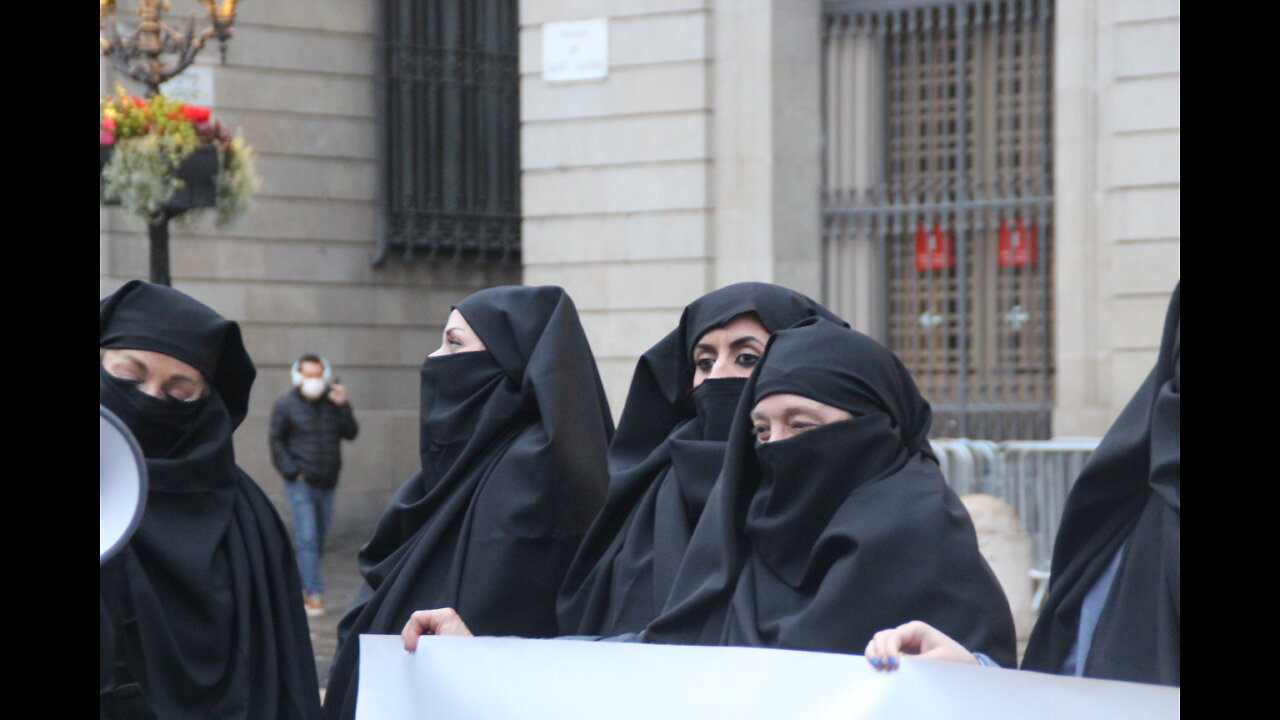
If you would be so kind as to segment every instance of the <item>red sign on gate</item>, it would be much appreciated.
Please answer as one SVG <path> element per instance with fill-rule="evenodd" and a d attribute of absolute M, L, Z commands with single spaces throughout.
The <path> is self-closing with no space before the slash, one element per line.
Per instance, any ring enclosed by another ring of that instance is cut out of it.
<path fill-rule="evenodd" d="M 940 223 L 935 223 L 932 230 L 928 230 L 924 222 L 919 224 L 916 236 L 915 266 L 918 271 L 925 271 L 952 268 L 955 264 L 954 238 L 952 234 L 941 229 Z"/>
<path fill-rule="evenodd" d="M 998 253 L 997 258 L 999 267 L 1009 267 L 1031 265 L 1036 263 L 1036 235 L 1034 227 L 1027 228 L 1021 218 L 1016 219 L 1014 226 L 1011 231 L 1007 220 L 1001 218 L 998 233 Z"/>

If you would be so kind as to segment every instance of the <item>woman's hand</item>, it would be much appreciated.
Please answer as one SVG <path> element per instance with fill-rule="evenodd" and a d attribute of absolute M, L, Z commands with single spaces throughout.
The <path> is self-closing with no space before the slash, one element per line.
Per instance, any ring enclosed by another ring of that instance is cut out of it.
<path fill-rule="evenodd" d="M 875 634 L 865 650 L 865 657 L 876 670 L 895 670 L 900 664 L 900 654 L 916 655 L 920 658 L 978 665 L 978 659 L 960 644 L 942 632 L 922 621 L 912 621 L 895 628 L 881 631 Z"/>
<path fill-rule="evenodd" d="M 474 637 L 456 611 L 451 608 L 441 608 L 439 609 L 423 610 L 413 613 L 402 631 L 402 639 L 406 651 L 412 652 L 416 650 L 419 637 L 424 634 L 433 635 L 468 637 Z"/>

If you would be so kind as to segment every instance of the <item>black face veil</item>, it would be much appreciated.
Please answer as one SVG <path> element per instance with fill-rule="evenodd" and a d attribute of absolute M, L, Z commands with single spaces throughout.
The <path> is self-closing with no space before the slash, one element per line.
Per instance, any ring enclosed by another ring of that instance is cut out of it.
<path fill-rule="evenodd" d="M 1015 660 L 1015 633 L 1008 604 L 995 577 L 978 551 L 976 535 L 966 511 L 947 485 L 925 442 L 932 415 L 905 368 L 891 352 L 866 336 L 818 319 L 775 333 L 736 410 L 723 469 L 692 538 L 665 610 L 642 635 L 650 642 L 756 646 L 861 653 L 874 632 L 919 618 L 1006 664 Z M 855 417 L 756 447 L 750 414 L 756 402 L 772 394 L 798 394 L 851 412 Z"/>
<path fill-rule="evenodd" d="M 426 359 L 422 368 L 421 471 L 405 484 L 391 502 L 358 560 L 366 585 L 339 626 L 340 642 L 326 693 L 325 713 L 330 717 L 353 717 L 355 708 L 359 633 L 399 633 L 414 610 L 446 606 L 456 608 L 477 635 L 556 636 L 555 595 L 576 547 L 603 502 L 607 486 L 606 451 L 614 428 L 597 368 L 571 298 L 559 287 L 498 287 L 476 293 L 455 306 L 485 345 L 487 350 Z"/>
<path fill-rule="evenodd" d="M 102 711 L 109 713 L 151 712 L 160 717 L 318 718 L 319 692 L 308 626 L 301 603 L 301 587 L 289 537 L 274 507 L 254 482 L 235 465 L 231 431 L 244 419 L 255 370 L 242 343 L 238 325 L 184 294 L 168 287 L 133 281 L 100 303 L 100 347 L 146 350 L 172 356 L 200 370 L 210 384 L 210 394 L 195 403 L 157 401 L 100 369 L 100 399 L 135 431 L 146 450 L 149 490 L 145 513 L 136 532 L 124 549 L 101 569 Z"/>
<path fill-rule="evenodd" d="M 1175 289 L 1168 309 L 1157 363 L 1110 429 L 1071 490 L 1054 545 L 1049 592 L 1023 658 L 1023 668 L 1058 674 L 1077 645 L 1082 603 L 1119 551 L 1124 551 L 1092 636 L 1088 656 L 1074 660 L 1083 663 L 1084 676 L 1180 686 L 1180 282 Z"/>
<path fill-rule="evenodd" d="M 585 538 L 562 589 L 558 607 L 562 634 L 613 635 L 642 630 L 661 610 L 689 540 L 722 464 L 728 431 L 745 379 L 736 378 L 709 380 L 692 389 L 694 346 L 703 335 L 749 313 L 755 315 L 770 334 L 809 317 L 822 317 L 837 323 L 844 323 L 812 299 L 788 289 L 767 283 L 748 282 L 731 285 L 699 298 L 683 311 L 679 325 L 641 357 L 635 371 L 617 433 L 609 451 L 611 482 L 608 500 Z"/>

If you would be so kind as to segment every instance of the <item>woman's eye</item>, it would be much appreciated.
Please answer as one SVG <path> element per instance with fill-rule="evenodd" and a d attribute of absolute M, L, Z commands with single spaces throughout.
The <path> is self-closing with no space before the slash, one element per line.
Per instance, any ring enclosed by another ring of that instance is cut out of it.
<path fill-rule="evenodd" d="M 696 359 L 695 364 L 698 370 L 709 373 L 714 366 L 715 361 L 714 358 L 707 357 Z"/>
<path fill-rule="evenodd" d="M 760 358 L 756 354 L 744 353 L 737 356 L 735 360 L 736 364 L 743 367 L 754 367 Z"/>
<path fill-rule="evenodd" d="M 768 426 L 762 425 L 755 425 L 752 430 L 753 434 L 759 439 L 763 437 L 767 437 L 769 430 Z"/>
<path fill-rule="evenodd" d="M 181 402 L 188 402 L 197 399 L 200 393 L 198 389 L 185 382 L 182 382 L 170 387 L 165 388 L 165 394 L 170 400 Z"/>
<path fill-rule="evenodd" d="M 817 427 L 816 423 L 806 422 L 793 422 L 790 426 L 791 430 L 796 434 L 802 433 Z"/>

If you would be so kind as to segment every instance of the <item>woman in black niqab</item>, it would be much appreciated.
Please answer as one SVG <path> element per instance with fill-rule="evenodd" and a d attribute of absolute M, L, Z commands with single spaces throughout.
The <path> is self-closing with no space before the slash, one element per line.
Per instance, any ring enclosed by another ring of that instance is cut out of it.
<path fill-rule="evenodd" d="M 1180 686 L 1180 282 L 1175 288 L 1166 316 L 1157 363 L 1105 436 L 1071 489 L 1054 544 L 1049 592 L 1022 658 L 1022 669 L 1057 674 Z M 897 652 L 919 653 L 954 662 L 981 662 L 964 646 L 926 626 L 916 625 L 884 629 L 867 649 L 867 658 L 876 667 L 892 669 Z"/>
<path fill-rule="evenodd" d="M 1015 638 L 1011 612 L 997 580 L 979 552 L 974 528 L 965 509 L 945 482 L 926 441 L 932 413 L 905 368 L 891 352 L 867 336 L 823 320 L 810 320 L 774 334 L 736 409 L 722 471 L 693 536 L 664 611 L 641 635 L 648 642 L 772 647 L 860 654 L 876 629 L 924 617 L 995 657 L 1014 660 Z M 833 422 L 779 441 L 756 443 L 751 414 L 757 403 L 773 395 L 798 395 L 852 414 L 852 419 Z"/>
<path fill-rule="evenodd" d="M 559 287 L 512 287 L 489 288 L 465 299 L 455 307 L 483 343 L 486 350 L 427 358 L 421 370 L 421 469 L 394 497 L 358 560 L 366 585 L 339 625 L 340 642 L 326 691 L 325 713 L 329 717 L 353 718 L 356 700 L 359 634 L 398 634 L 414 611 L 426 607 L 454 607 L 479 634 L 533 637 L 556 636 L 555 595 L 574 552 L 603 501 L 608 482 L 606 452 L 614 428 L 598 371 L 572 299 Z"/>
<path fill-rule="evenodd" d="M 1045 672 L 1180 686 L 1180 282 L 1174 291 L 1167 311 L 1157 363 L 1105 436 L 1071 490 L 1054 545 L 1049 592 L 1030 639 L 1021 667 Z M 1112 574 L 1109 589 L 1100 589 L 1103 600 L 1094 628 L 1082 627 L 1082 610 L 1103 577 Z"/>
<path fill-rule="evenodd" d="M 798 292 L 767 283 L 743 282 L 711 292 L 685 307 L 678 326 L 639 359 L 609 457 L 611 483 L 607 502 L 585 538 L 562 588 L 558 608 L 562 635 L 614 636 L 642 630 L 662 609 L 691 534 L 722 465 L 730 423 L 746 378 L 715 378 L 693 386 L 695 345 L 708 333 L 746 315 L 754 316 L 770 334 L 811 316 L 842 322 L 819 304 Z"/>
<path fill-rule="evenodd" d="M 318 682 L 296 563 L 286 529 L 268 498 L 235 463 L 231 434 L 245 417 L 256 371 L 243 345 L 238 325 L 182 293 L 167 287 L 134 280 L 100 303 L 100 345 L 102 349 L 142 350 L 171 356 L 199 370 L 210 390 L 194 402 L 155 399 L 100 367 L 100 401 L 127 423 L 143 450 L 149 477 L 145 514 L 129 543 L 100 570 L 102 683 L 102 717 L 318 718 L 320 714 Z"/>

